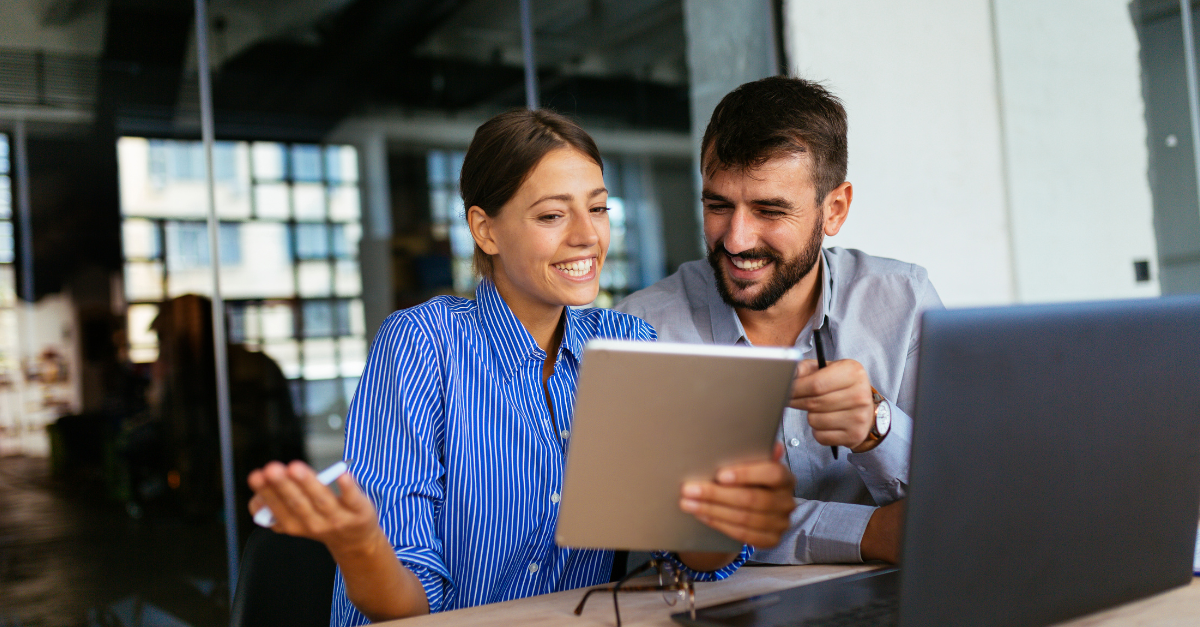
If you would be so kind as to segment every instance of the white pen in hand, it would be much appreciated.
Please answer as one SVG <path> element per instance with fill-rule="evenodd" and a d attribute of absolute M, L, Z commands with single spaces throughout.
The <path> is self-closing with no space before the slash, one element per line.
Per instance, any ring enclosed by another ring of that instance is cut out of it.
<path fill-rule="evenodd" d="M 349 465 L 353 460 L 351 459 L 337 462 L 320 472 L 317 476 L 317 481 L 323 485 L 327 486 L 331 484 L 348 471 Z M 254 522 L 260 526 L 268 528 L 272 527 L 276 522 L 273 512 L 266 506 L 264 506 L 255 513 L 253 518 Z"/>

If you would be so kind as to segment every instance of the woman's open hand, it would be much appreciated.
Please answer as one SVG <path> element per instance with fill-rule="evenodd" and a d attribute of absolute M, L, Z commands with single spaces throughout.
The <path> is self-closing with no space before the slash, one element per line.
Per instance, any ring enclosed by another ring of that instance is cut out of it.
<path fill-rule="evenodd" d="M 376 511 L 371 501 L 362 491 L 349 473 L 343 474 L 336 482 L 341 492 L 340 496 L 318 481 L 312 469 L 304 462 L 294 461 L 287 465 L 277 462 L 272 462 L 248 475 L 248 484 L 255 494 L 248 505 L 252 515 L 264 506 L 269 506 L 277 522 L 270 528 L 278 532 L 312 539 L 324 543 L 336 557 L 338 553 L 372 546 L 380 532 Z"/>
<path fill-rule="evenodd" d="M 294 461 L 287 465 L 273 461 L 248 476 L 248 484 L 255 493 L 248 506 L 253 514 L 264 506 L 269 506 L 277 522 L 271 527 L 274 531 L 316 540 L 324 543 L 341 569 L 349 600 L 373 622 L 429 613 L 429 607 L 425 591 L 416 576 L 399 562 L 389 541 L 379 524 L 375 507 L 348 472 L 335 480 L 341 492 L 340 496 L 319 482 L 311 468 L 302 462 Z"/>
<path fill-rule="evenodd" d="M 790 525 L 790 514 L 795 507 L 794 494 L 794 478 L 788 468 L 779 462 L 783 454 L 783 446 L 776 442 L 772 460 L 732 465 L 719 470 L 715 481 L 690 482 L 683 485 L 680 503 L 681 509 L 694 515 L 700 521 L 741 542 L 760 548 L 769 548 L 777 545 Z"/>

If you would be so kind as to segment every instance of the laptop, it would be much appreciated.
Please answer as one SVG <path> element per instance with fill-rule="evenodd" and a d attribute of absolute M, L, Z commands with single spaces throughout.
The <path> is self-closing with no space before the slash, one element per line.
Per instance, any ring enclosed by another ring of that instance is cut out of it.
<path fill-rule="evenodd" d="M 758 627 L 836 624 L 1018 626 L 1047 625 L 1190 583 L 1200 504 L 1200 297 L 1174 297 L 1162 299 L 936 311 L 924 314 L 902 567 L 863 573 L 697 610 L 694 622 L 685 613 L 672 616 L 681 624 Z"/>

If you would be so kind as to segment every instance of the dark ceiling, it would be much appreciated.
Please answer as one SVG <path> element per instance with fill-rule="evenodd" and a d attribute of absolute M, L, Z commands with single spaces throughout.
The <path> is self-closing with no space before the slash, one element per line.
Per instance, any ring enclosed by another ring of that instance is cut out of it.
<path fill-rule="evenodd" d="M 215 57 L 214 98 L 219 135 L 286 139 L 318 138 L 347 116 L 367 110 L 438 110 L 450 113 L 491 112 L 524 105 L 518 0 L 213 0 L 211 39 Z M 689 119 L 682 0 L 534 0 L 533 10 L 542 104 L 590 121 L 628 128 L 688 131 Z M 114 119 L 123 129 L 163 135 L 189 133 L 179 117 L 196 111 L 192 3 L 187 0 L 110 0 L 97 105 L 97 120 Z"/>

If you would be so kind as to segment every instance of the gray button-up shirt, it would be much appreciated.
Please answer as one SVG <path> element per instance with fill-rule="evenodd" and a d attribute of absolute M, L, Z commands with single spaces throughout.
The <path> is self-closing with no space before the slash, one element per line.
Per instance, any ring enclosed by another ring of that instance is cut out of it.
<path fill-rule="evenodd" d="M 796 504 L 791 527 L 778 547 L 756 551 L 754 561 L 793 564 L 861 561 L 859 543 L 874 508 L 904 498 L 907 489 L 912 422 L 910 415 L 915 394 L 920 313 L 943 306 L 923 267 L 836 247 L 823 250 L 821 292 L 817 310 L 795 342 L 808 359 L 815 359 L 812 330 L 822 333 L 828 360 L 854 359 L 864 365 L 873 387 L 892 404 L 892 428 L 882 443 L 870 451 L 856 455 L 843 448 L 841 458 L 834 461 L 830 448 L 815 441 L 804 411 L 786 408 L 778 437 L 785 445 L 786 461 L 796 478 Z M 749 343 L 735 310 L 722 301 L 716 289 L 714 275 L 706 260 L 684 263 L 678 272 L 626 298 L 615 308 L 646 320 L 656 328 L 660 341 L 728 344 Z"/>

